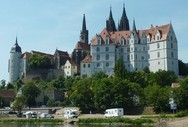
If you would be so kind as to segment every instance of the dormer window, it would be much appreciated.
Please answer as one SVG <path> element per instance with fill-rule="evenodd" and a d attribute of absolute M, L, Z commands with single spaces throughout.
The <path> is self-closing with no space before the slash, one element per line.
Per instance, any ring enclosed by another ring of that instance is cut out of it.
<path fill-rule="evenodd" d="M 150 35 L 148 35 L 147 38 L 147 43 L 151 42 L 150 41 Z"/>
<path fill-rule="evenodd" d="M 107 35 L 106 37 L 106 44 L 109 44 L 110 40 L 110 39 Z"/>
<path fill-rule="evenodd" d="M 98 37 L 97 40 L 98 45 L 101 45 L 101 37 Z"/>
<path fill-rule="evenodd" d="M 161 37 L 160 31 L 157 31 L 155 37 L 158 42 L 160 39 L 160 35 Z"/>
<path fill-rule="evenodd" d="M 122 37 L 120 42 L 122 46 L 123 45 L 126 43 L 124 43 L 125 41 L 123 37 Z"/>

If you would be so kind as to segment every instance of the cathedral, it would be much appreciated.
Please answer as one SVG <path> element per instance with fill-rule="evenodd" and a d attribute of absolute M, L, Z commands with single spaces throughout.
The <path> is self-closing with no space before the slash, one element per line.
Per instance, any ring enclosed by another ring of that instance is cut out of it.
<path fill-rule="evenodd" d="M 90 77 L 94 72 L 101 71 L 105 72 L 109 76 L 114 76 L 114 68 L 115 64 L 118 59 L 122 59 L 124 63 L 125 67 L 128 71 L 133 71 L 142 70 L 148 67 L 151 72 L 156 72 L 160 70 L 173 71 L 177 75 L 179 74 L 178 61 L 178 50 L 177 39 L 173 28 L 171 23 L 159 26 L 150 25 L 152 26 L 148 29 L 140 30 L 137 29 L 135 20 L 133 20 L 132 29 L 130 28 L 129 21 L 126 14 L 125 5 L 123 8 L 121 19 L 116 26 L 115 22 L 113 18 L 112 9 L 110 8 L 109 18 L 106 22 L 106 26 L 100 33 L 91 38 L 91 42 L 89 45 L 89 31 L 87 30 L 86 23 L 85 14 L 83 17 L 82 28 L 80 32 L 80 40 L 76 44 L 71 54 L 68 54 L 68 52 L 56 49 L 54 54 L 49 54 L 35 51 L 27 52 L 22 53 L 21 47 L 18 44 L 17 37 L 15 43 L 10 52 L 9 67 L 9 73 L 10 83 L 18 79 L 18 78 L 27 81 L 31 81 L 37 79 L 52 79 L 58 75 L 64 75 L 64 77 L 78 75 Z M 29 66 L 29 59 L 32 54 L 36 54 L 45 55 L 50 59 L 52 65 L 50 69 L 46 70 L 32 70 Z"/>
<path fill-rule="evenodd" d="M 114 68 L 115 64 L 118 59 L 122 59 L 124 63 L 126 70 L 131 71 L 144 70 L 142 69 L 148 68 L 152 72 L 156 72 L 160 70 L 173 71 L 177 75 L 179 74 L 178 61 L 178 44 L 176 36 L 173 28 L 171 23 L 160 26 L 155 26 L 151 25 L 151 27 L 147 29 L 141 30 L 137 30 L 135 20 L 133 20 L 132 30 L 129 26 L 129 21 L 126 14 L 125 7 L 123 7 L 123 11 L 121 19 L 117 26 L 119 26 L 117 30 L 113 17 L 111 7 L 110 12 L 109 18 L 106 22 L 106 27 L 98 34 L 92 38 L 91 43 L 91 56 L 81 62 L 81 75 L 91 76 L 90 72 L 95 73 L 93 72 L 101 71 L 105 72 L 109 76 L 114 76 Z M 85 65 L 91 65 L 88 67 Z"/>

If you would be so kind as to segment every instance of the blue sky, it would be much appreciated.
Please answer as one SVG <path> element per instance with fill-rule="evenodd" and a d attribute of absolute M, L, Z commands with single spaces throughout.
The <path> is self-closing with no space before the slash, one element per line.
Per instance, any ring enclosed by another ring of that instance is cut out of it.
<path fill-rule="evenodd" d="M 175 31 L 178 40 L 179 58 L 181 61 L 188 63 L 188 56 L 187 58 L 188 50 L 188 45 L 186 40 L 188 28 L 188 16 L 187 18 L 188 10 L 188 4 L 187 0 L 181 0 L 181 2 L 176 0 L 108 0 L 0 0 L 0 52 L 0 80 L 4 79 L 8 81 L 8 61 L 10 54 L 9 54 L 11 47 L 15 44 L 16 35 L 18 38 L 18 42 L 22 49 L 22 52 L 34 50 L 43 52 L 53 54 L 56 48 L 60 50 L 67 51 L 71 53 L 76 44 L 79 39 L 79 36 L 82 25 L 83 14 L 87 15 L 86 16 L 86 20 L 87 28 L 89 31 L 89 41 L 96 33 L 100 33 L 105 26 L 106 20 L 109 16 L 110 5 L 112 7 L 112 11 L 116 26 L 122 14 L 123 3 L 125 3 L 126 12 L 129 20 L 130 28 L 132 28 L 133 17 L 135 20 L 137 29 L 146 29 L 150 28 L 151 24 L 160 26 L 167 24 L 171 22 Z"/>

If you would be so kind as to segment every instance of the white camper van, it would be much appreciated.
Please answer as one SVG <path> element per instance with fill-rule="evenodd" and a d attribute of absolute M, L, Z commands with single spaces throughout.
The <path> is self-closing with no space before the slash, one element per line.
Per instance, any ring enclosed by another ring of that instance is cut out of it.
<path fill-rule="evenodd" d="M 124 115 L 124 111 L 123 108 L 115 108 L 113 109 L 106 109 L 105 112 L 104 116 L 107 117 L 119 117 Z"/>
<path fill-rule="evenodd" d="M 72 109 L 68 109 L 64 110 L 64 117 L 67 118 L 77 118 L 78 116 L 78 110 Z"/>

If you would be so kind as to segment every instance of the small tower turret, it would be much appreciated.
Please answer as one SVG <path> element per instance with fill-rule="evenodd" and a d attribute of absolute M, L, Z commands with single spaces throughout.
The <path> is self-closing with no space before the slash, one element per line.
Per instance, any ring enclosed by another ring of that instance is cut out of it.
<path fill-rule="evenodd" d="M 11 83 L 18 79 L 20 75 L 20 70 L 21 62 L 20 58 L 22 54 L 21 47 L 18 45 L 17 38 L 16 36 L 16 41 L 14 45 L 11 49 L 10 53 L 9 66 L 8 70 L 9 72 L 9 82 Z"/>

